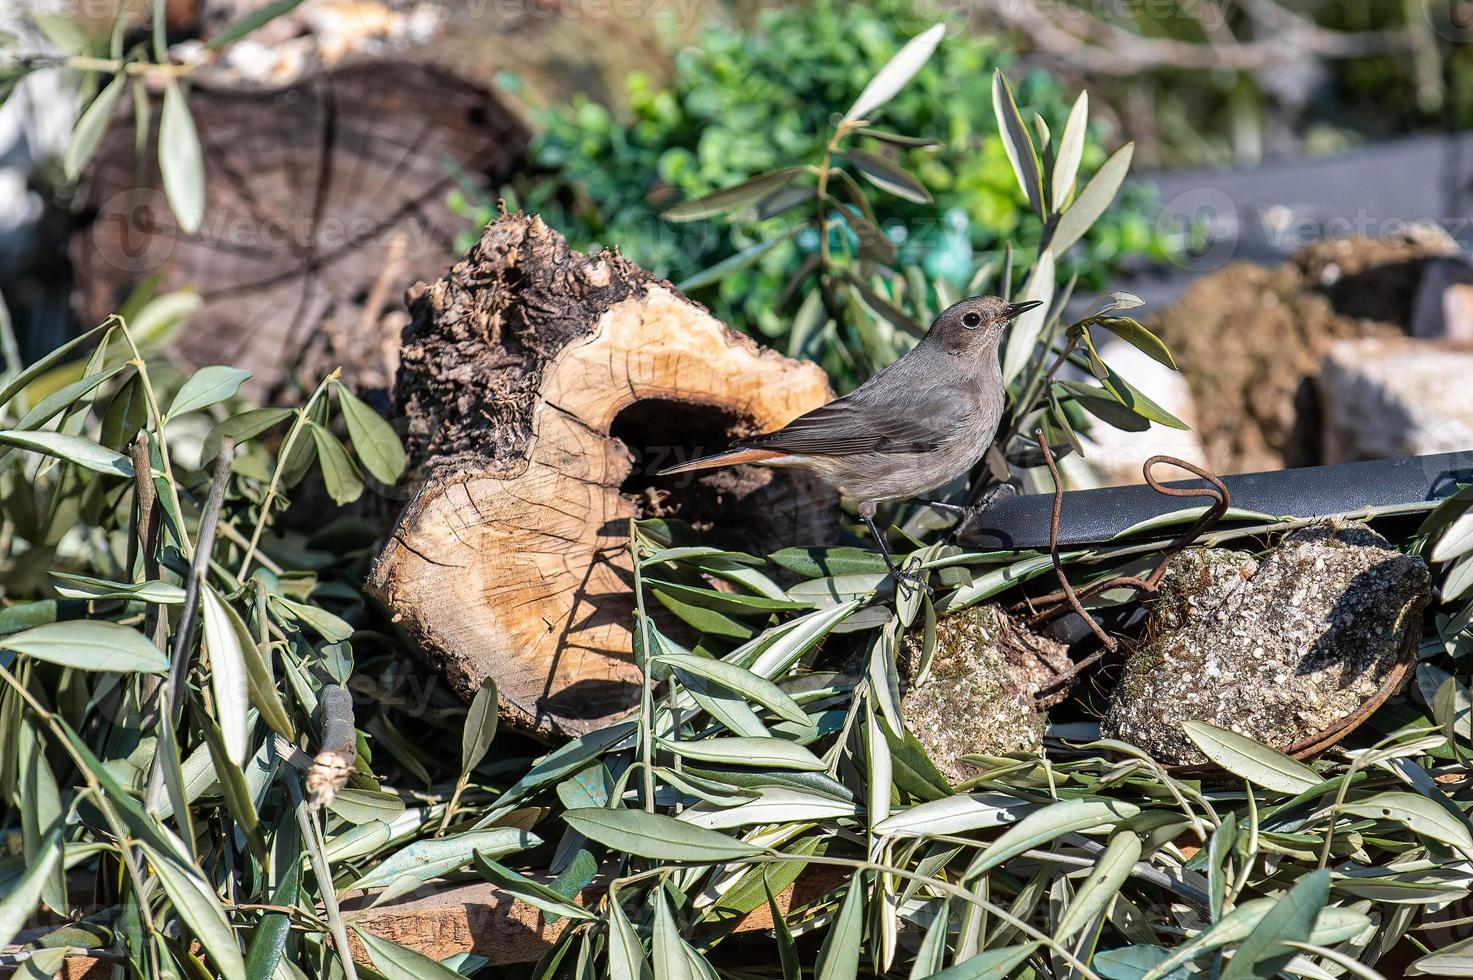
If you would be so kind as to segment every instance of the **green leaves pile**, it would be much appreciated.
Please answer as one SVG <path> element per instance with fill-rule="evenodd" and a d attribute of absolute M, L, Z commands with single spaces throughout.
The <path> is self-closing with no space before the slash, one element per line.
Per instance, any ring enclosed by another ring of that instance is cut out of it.
<path fill-rule="evenodd" d="M 5 606 L 0 611 L 0 787 L 16 847 L 1 863 L 0 943 L 10 943 L 39 909 L 80 922 L 40 936 L 9 961 L 49 976 L 64 955 L 85 950 L 135 975 L 270 976 L 287 955 L 302 963 L 328 958 L 321 936 L 340 932 L 322 827 L 302 802 L 300 775 L 282 754 L 316 749 L 324 692 L 348 680 L 363 607 L 352 559 L 373 541 L 344 521 L 320 524 L 333 546 L 278 527 L 287 498 L 315 470 L 325 492 L 340 505 L 361 495 L 367 474 L 387 484 L 402 476 L 405 457 L 394 429 L 332 375 L 298 408 L 232 410 L 248 372 L 221 365 L 185 372 L 155 354 L 116 316 L 23 370 L 13 364 L 0 382 L 0 504 Z M 382 790 L 365 764 L 342 793 L 327 832 L 402 813 L 402 798 Z M 320 869 L 335 922 L 323 924 L 300 870 L 307 857 Z M 243 910 L 252 903 L 303 908 L 273 917 Z M 76 874 L 90 871 L 96 884 L 78 892 Z"/>
<path fill-rule="evenodd" d="M 486 879 L 569 925 L 532 975 L 726 976 L 724 948 L 743 916 L 770 905 L 776 954 L 767 967 L 729 975 L 799 977 L 1027 977 L 1378 977 L 1377 962 L 1416 960 L 1411 973 L 1459 976 L 1473 968 L 1473 940 L 1466 919 L 1437 925 L 1439 910 L 1468 896 L 1473 883 L 1473 793 L 1465 765 L 1473 746 L 1467 684 L 1473 603 L 1458 602 L 1430 617 L 1414 699 L 1394 700 L 1349 740 L 1314 762 L 1300 762 L 1230 731 L 1192 722 L 1187 733 L 1218 768 L 1212 775 L 1170 773 L 1132 745 L 1099 738 L 1097 723 L 1055 725 L 1040 755 L 967 757 L 976 775 L 950 786 L 909 731 L 899 705 L 895 650 L 904 633 L 920 640 L 922 673 L 935 655 L 935 619 L 974 603 L 1005 598 L 1049 565 L 1046 556 L 966 552 L 940 544 L 919 547 L 904 561 L 941 585 L 936 602 L 918 592 L 895 599 L 878 556 L 852 549 L 792 549 L 763 559 L 693 544 L 688 528 L 647 520 L 635 526 L 636 650 L 646 678 L 644 703 L 635 716 L 557 748 L 519 776 L 475 824 L 485 828 L 532 812 L 551 849 L 479 870 Z M 1409 548 L 1463 560 L 1473 495 L 1466 491 L 1430 512 Z M 1080 575 L 1123 574 L 1156 545 L 1122 542 L 1072 559 Z M 1250 549 L 1308 521 L 1288 520 L 1218 534 Z M 687 649 L 649 616 L 648 596 L 700 639 Z M 785 912 L 775 898 L 802 875 L 809 885 Z M 605 871 L 582 905 L 571 898 L 600 865 Z M 775 568 L 800 576 L 785 589 L 769 574 Z"/>

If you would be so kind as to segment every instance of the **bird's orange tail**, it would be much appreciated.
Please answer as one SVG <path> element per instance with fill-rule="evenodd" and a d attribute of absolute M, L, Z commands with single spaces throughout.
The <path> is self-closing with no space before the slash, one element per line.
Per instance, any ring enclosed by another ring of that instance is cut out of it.
<path fill-rule="evenodd" d="M 776 459 L 784 455 L 777 452 L 752 449 L 735 449 L 726 452 L 701 458 L 660 470 L 656 475 L 661 476 L 708 469 L 740 464 L 755 463 Z"/>

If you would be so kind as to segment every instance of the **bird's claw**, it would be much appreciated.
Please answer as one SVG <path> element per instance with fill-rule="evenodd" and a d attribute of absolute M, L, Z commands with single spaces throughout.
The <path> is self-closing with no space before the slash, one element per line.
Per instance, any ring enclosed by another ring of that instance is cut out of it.
<path fill-rule="evenodd" d="M 898 588 L 904 588 L 912 590 L 924 590 L 928 597 L 935 599 L 935 593 L 934 589 L 925 576 L 918 571 L 902 570 L 896 570 L 892 571 L 892 576 L 896 583 Z"/>

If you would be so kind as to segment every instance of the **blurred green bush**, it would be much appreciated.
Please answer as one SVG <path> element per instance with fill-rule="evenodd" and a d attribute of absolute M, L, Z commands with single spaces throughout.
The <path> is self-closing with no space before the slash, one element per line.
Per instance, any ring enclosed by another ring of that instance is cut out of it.
<path fill-rule="evenodd" d="M 631 76 L 628 116 L 587 101 L 545 112 L 532 152 L 534 164 L 558 174 L 553 180 L 530 177 L 505 192 L 508 204 L 540 212 L 580 250 L 608 246 L 678 285 L 747 246 L 774 236 L 749 220 L 669 223 L 657 215 L 662 209 L 777 167 L 820 159 L 834 117 L 848 107 L 873 74 L 905 41 L 929 25 L 905 1 L 883 0 L 870 6 L 818 0 L 763 12 L 752 30 L 709 25 L 697 45 L 678 52 L 669 89 L 656 89 L 642 76 Z M 927 206 L 888 196 L 874 202 L 881 224 L 901 249 L 897 267 L 919 266 L 929 281 L 944 280 L 957 292 L 1010 241 L 1022 259 L 1036 252 L 1040 227 L 1024 219 L 1028 210 L 997 134 L 990 94 L 992 71 L 1014 61 L 996 40 L 953 33 L 927 66 L 879 115 L 884 129 L 944 141 L 944 147 L 904 149 L 895 159 L 924 183 L 936 200 Z M 725 321 L 776 344 L 785 339 L 796 303 L 784 288 L 819 243 L 811 230 L 765 254 L 755 266 L 687 291 Z M 1166 244 L 1153 228 L 1148 190 L 1130 188 L 1062 265 L 1064 274 L 1079 272 L 1081 290 L 1100 288 L 1122 258 L 1166 255 Z M 1038 111 L 1056 133 L 1066 118 L 1073 97 L 1042 71 L 1019 75 L 1018 102 Z M 490 203 L 459 198 L 456 205 L 480 224 L 491 217 Z M 1097 142 L 1089 143 L 1081 169 L 1092 172 L 1106 156 Z"/>

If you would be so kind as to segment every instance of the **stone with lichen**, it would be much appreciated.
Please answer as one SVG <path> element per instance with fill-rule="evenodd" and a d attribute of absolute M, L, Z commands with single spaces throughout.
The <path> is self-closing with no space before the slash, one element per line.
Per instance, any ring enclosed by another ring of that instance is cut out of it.
<path fill-rule="evenodd" d="M 902 708 L 907 727 L 925 749 L 941 773 L 954 784 L 966 780 L 971 768 L 961 757 L 970 754 L 995 755 L 1011 752 L 1032 752 L 1040 747 L 1044 724 L 1034 706 L 1034 694 L 1070 665 L 1065 646 L 1027 632 L 997 606 L 975 606 L 937 621 L 935 650 L 928 669 L 920 676 L 923 640 L 919 629 L 907 635 L 899 660 L 902 684 Z"/>
<path fill-rule="evenodd" d="M 1370 528 L 1351 522 L 1328 522 L 1297 531 L 1264 556 L 1214 549 L 1187 551 L 1172 559 L 1140 647 L 1129 659 L 1102 723 L 1102 734 L 1135 743 L 1168 764 L 1199 764 L 1207 761 L 1180 726 L 1187 720 L 1205 721 L 1282 749 L 1331 729 L 1370 701 L 1420 632 L 1420 618 L 1429 596 L 1429 573 L 1421 558 L 1401 554 Z"/>

